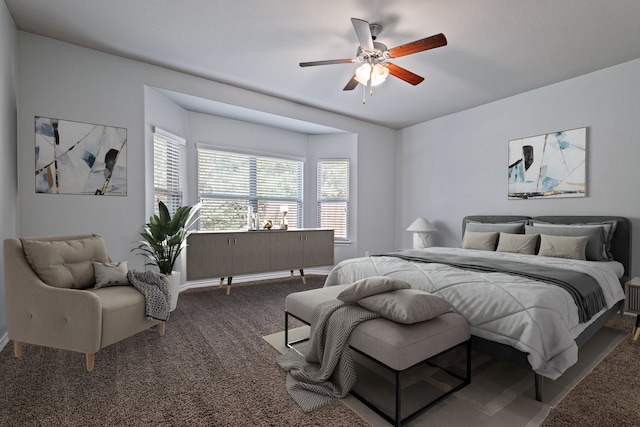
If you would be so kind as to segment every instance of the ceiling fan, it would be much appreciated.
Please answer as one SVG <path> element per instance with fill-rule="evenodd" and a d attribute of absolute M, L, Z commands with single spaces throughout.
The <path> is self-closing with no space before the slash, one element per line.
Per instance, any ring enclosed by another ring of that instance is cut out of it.
<path fill-rule="evenodd" d="M 382 30 L 382 26 L 378 24 L 371 24 L 361 19 L 351 18 L 352 22 L 359 44 L 355 58 L 302 62 L 298 65 L 305 67 L 323 65 L 351 63 L 358 63 L 362 64 L 356 71 L 354 75 L 343 90 L 353 90 L 360 83 L 371 88 L 383 82 L 389 74 L 415 86 L 422 82 L 424 78 L 389 61 L 390 60 L 427 50 L 447 45 L 446 37 L 442 33 L 421 39 L 389 49 L 382 43 L 375 41 Z"/>

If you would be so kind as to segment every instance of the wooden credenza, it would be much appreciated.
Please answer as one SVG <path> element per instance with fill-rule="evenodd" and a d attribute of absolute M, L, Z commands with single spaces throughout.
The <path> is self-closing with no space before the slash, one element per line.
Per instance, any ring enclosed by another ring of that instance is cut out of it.
<path fill-rule="evenodd" d="M 244 274 L 258 273 L 299 269 L 304 282 L 304 268 L 333 265 L 334 261 L 334 230 L 316 229 L 291 230 L 231 231 L 193 232 L 188 238 L 187 255 L 187 280 L 196 280 L 218 278 L 222 281 L 227 278 L 227 294 L 230 288 L 232 277 Z"/>

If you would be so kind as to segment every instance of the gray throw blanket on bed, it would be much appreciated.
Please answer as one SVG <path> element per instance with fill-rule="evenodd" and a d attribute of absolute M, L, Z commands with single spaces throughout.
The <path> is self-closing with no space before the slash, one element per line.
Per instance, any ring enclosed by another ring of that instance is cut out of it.
<path fill-rule="evenodd" d="M 168 286 L 164 281 L 162 275 L 153 271 L 140 272 L 131 270 L 126 274 L 129 281 L 138 291 L 142 293 L 145 299 L 145 314 L 148 320 L 153 320 L 164 321 L 168 320 L 170 312 L 170 298 Z"/>
<path fill-rule="evenodd" d="M 306 357 L 292 349 L 277 358 L 278 365 L 288 373 L 286 383 L 287 391 L 305 412 L 310 412 L 348 394 L 357 379 L 351 356 L 348 340 L 353 329 L 363 321 L 379 317 L 380 315 L 365 309 L 356 304 L 348 304 L 338 300 L 333 300 L 319 304 L 314 311 L 311 326 L 310 341 L 300 348 Z"/>

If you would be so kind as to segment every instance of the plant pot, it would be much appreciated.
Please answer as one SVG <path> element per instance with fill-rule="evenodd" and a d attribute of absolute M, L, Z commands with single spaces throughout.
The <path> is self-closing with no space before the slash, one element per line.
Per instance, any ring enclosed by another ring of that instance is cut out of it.
<path fill-rule="evenodd" d="M 176 307 L 180 288 L 181 280 L 181 276 L 180 272 L 174 271 L 169 275 L 165 275 L 165 280 L 167 284 L 169 289 L 170 299 L 170 311 L 174 311 Z"/>

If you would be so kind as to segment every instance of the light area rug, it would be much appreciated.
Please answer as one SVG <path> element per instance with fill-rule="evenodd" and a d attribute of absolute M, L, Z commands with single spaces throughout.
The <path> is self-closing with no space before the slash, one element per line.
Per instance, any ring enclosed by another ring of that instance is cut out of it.
<path fill-rule="evenodd" d="M 472 383 L 431 408 L 408 424 L 413 427 L 432 426 L 518 427 L 535 427 L 541 424 L 554 406 L 558 404 L 574 387 L 624 339 L 627 333 L 622 330 L 604 327 L 586 344 L 579 351 L 579 361 L 556 380 L 544 379 L 543 402 L 536 401 L 534 397 L 534 378 L 531 372 L 510 364 L 498 361 L 488 356 L 472 352 Z M 393 408 L 393 378 L 364 359 L 360 359 L 357 369 L 358 377 L 357 389 L 360 393 L 379 398 L 378 404 L 390 412 Z M 403 379 L 410 391 L 405 393 L 406 407 L 418 405 L 411 397 L 420 396 L 429 388 L 447 387 L 446 380 L 433 373 L 434 369 L 425 365 L 424 370 L 412 370 L 408 375 L 408 380 Z M 373 426 L 389 426 L 388 422 L 353 396 L 349 395 L 341 402 Z M 284 343 L 284 331 L 262 337 L 281 354 L 286 350 Z M 440 364 L 448 358 L 452 368 L 463 369 L 464 357 L 454 351 L 441 357 Z M 303 326 L 289 330 L 290 340 L 305 338 L 309 336 L 309 326 Z"/>

